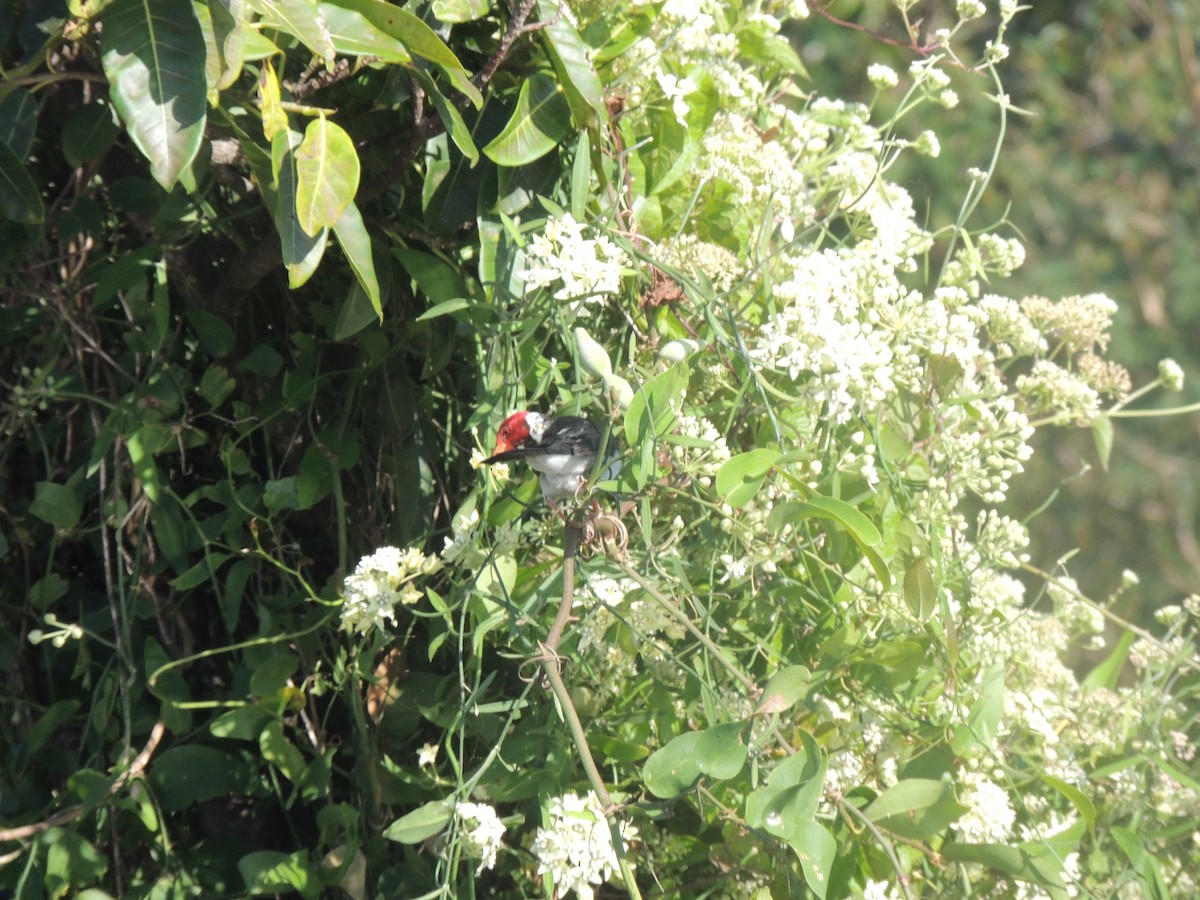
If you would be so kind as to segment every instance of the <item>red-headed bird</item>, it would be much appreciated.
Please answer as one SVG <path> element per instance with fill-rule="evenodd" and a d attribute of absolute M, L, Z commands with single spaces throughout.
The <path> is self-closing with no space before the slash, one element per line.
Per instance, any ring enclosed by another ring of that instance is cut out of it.
<path fill-rule="evenodd" d="M 484 464 L 522 460 L 539 473 L 543 495 L 551 506 L 559 499 L 575 499 L 595 467 L 597 455 L 600 451 L 601 433 L 588 419 L 569 415 L 550 417 L 532 411 L 520 411 L 512 414 L 501 424 L 492 456 L 484 460 Z M 615 476 L 616 459 L 613 464 L 605 477 Z"/>

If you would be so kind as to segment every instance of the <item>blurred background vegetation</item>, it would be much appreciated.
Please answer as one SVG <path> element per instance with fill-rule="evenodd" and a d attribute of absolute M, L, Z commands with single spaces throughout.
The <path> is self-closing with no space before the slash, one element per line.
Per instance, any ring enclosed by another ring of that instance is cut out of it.
<path fill-rule="evenodd" d="M 970 224 L 977 229 L 1006 217 L 1026 245 L 1027 263 L 996 290 L 1009 296 L 1105 293 L 1120 305 L 1109 357 L 1130 369 L 1135 387 L 1154 380 L 1159 359 L 1173 357 L 1189 375 L 1182 395 L 1155 392 L 1135 408 L 1167 408 L 1200 400 L 1200 229 L 1200 3 L 1165 0 L 1098 0 L 1089 3 L 1037 2 L 1016 16 L 1006 38 L 1011 53 L 999 70 L 1011 102 L 1029 115 L 1010 115 L 995 178 Z M 1089 430 L 1044 429 L 1037 435 L 1038 453 L 1013 490 L 1009 513 L 1024 519 L 1057 490 L 1055 503 L 1030 521 L 1035 564 L 1045 569 L 1076 548 L 1082 548 L 1087 564 L 1072 569 L 1084 592 L 1100 601 L 1114 593 L 1126 568 L 1140 576 L 1140 588 L 1122 597 L 1119 610 L 1142 621 L 1154 610 L 1200 588 L 1200 414 L 1118 420 L 1109 472 L 1102 471 Z M 941 137 L 942 155 L 905 179 L 918 205 L 962 195 L 968 166 L 986 167 L 987 136 L 997 135 L 998 110 L 971 90 L 958 90 L 964 102 L 927 123 Z M 806 23 L 792 23 L 819 94 L 871 97 L 864 70 L 829 62 L 854 59 L 856 34 L 816 13 Z M 885 0 L 831 4 L 827 13 L 873 31 L 881 41 L 905 42 L 893 5 Z M 896 47 L 889 62 L 900 72 L 920 56 L 908 47 Z M 929 209 L 933 227 L 952 221 L 957 209 Z M 920 20 L 927 4 L 916 4 L 909 19 Z M 926 19 L 923 35 L 946 23 Z M 959 178 L 956 191 L 934 180 Z"/>

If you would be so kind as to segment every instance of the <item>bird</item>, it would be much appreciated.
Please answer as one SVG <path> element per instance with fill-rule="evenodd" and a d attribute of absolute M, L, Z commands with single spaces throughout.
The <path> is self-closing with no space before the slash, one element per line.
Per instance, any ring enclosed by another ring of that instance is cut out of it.
<path fill-rule="evenodd" d="M 575 499 L 593 471 L 602 441 L 600 430 L 586 418 L 571 415 L 547 416 L 535 411 L 517 411 L 508 416 L 499 428 L 493 454 L 482 462 L 488 465 L 521 459 L 538 473 L 544 499 L 553 509 L 555 501 Z M 618 463 L 614 453 L 612 463 L 603 477 L 614 477 Z"/>

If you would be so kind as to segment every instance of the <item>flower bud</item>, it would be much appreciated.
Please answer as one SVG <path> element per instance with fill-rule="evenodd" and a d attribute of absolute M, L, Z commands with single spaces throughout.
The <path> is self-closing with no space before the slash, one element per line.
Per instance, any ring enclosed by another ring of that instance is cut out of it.
<path fill-rule="evenodd" d="M 607 351 L 597 342 L 581 327 L 575 327 L 574 333 L 580 361 L 582 368 L 591 375 L 607 382 L 613 375 L 611 363 Z"/>

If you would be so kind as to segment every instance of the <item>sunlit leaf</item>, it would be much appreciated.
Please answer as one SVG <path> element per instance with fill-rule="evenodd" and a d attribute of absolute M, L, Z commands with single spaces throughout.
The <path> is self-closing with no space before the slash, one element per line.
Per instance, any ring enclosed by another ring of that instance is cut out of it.
<path fill-rule="evenodd" d="M 914 616 L 923 621 L 932 616 L 937 607 L 937 590 L 927 558 L 919 557 L 910 564 L 905 574 L 903 585 L 906 604 Z"/>
<path fill-rule="evenodd" d="M 328 2 L 322 2 L 318 8 L 326 24 L 334 47 L 338 53 L 351 56 L 372 56 L 383 62 L 403 65 L 411 62 L 412 57 L 401 41 L 377 28 L 360 12 Z"/>
<path fill-rule="evenodd" d="M 135 145 L 149 161 L 153 178 L 169 191 L 195 157 L 203 137 L 206 118 L 205 44 L 203 34 L 190 3 L 179 3 L 174 0 L 115 0 L 103 10 L 100 38 L 103 69 L 110 82 L 110 96 Z"/>
<path fill-rule="evenodd" d="M 590 59 L 589 51 L 569 17 L 558 8 L 556 0 L 539 0 L 538 8 L 541 21 L 546 23 L 542 33 L 544 45 L 566 97 L 575 124 L 579 129 L 594 128 L 608 119 L 601 81 Z"/>
<path fill-rule="evenodd" d="M 571 121 L 569 106 L 561 90 L 553 80 L 543 74 L 534 74 L 522 86 L 516 108 L 504 130 L 483 149 L 483 153 L 497 163 L 507 166 L 520 166 L 533 162 L 553 150 L 570 131 Z"/>
<path fill-rule="evenodd" d="M 312 237 L 327 228 L 335 226 L 353 200 L 358 188 L 360 169 L 359 159 L 352 140 L 345 130 L 322 115 L 308 123 L 303 140 L 295 153 L 297 179 L 296 194 L 297 218 L 305 233 Z"/>
<path fill-rule="evenodd" d="M 439 800 L 426 803 L 392 823 L 383 832 L 383 837 L 403 844 L 415 844 L 423 841 L 443 830 L 453 817 L 454 803 L 450 800 Z"/>
<path fill-rule="evenodd" d="M 338 241 L 358 280 L 380 321 L 383 317 L 380 288 L 374 264 L 370 237 L 357 206 L 352 201 L 345 209 L 333 228 Z"/>
<path fill-rule="evenodd" d="M 336 54 L 328 26 L 323 18 L 317 5 L 309 0 L 249 0 L 250 4 L 259 14 L 263 24 L 295 37 L 322 60 L 332 61 Z"/>
<path fill-rule="evenodd" d="M 715 484 L 716 490 L 732 508 L 739 508 L 750 502 L 758 492 L 779 456 L 777 451 L 766 448 L 758 448 L 732 457 L 722 464 L 716 475 Z"/>
<path fill-rule="evenodd" d="M 297 132 L 286 130 L 276 135 L 272 143 L 272 167 L 276 180 L 276 198 L 274 218 L 281 242 L 283 261 L 289 274 L 289 285 L 293 288 L 303 285 L 315 271 L 323 254 L 329 232 L 323 229 L 313 238 L 301 227 L 296 209 L 297 175 L 294 150 L 300 146 L 301 137 Z"/>

